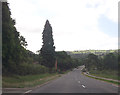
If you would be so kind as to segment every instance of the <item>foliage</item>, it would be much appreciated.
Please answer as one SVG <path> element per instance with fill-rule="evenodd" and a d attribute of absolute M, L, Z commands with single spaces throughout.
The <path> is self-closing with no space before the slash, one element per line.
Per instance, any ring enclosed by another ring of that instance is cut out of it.
<path fill-rule="evenodd" d="M 104 64 L 104 69 L 110 69 L 115 70 L 116 68 L 116 71 L 118 66 L 118 62 L 117 58 L 118 56 L 112 53 L 110 53 L 106 55 L 103 60 Z"/>
<path fill-rule="evenodd" d="M 94 54 L 89 54 L 84 63 L 85 63 L 85 65 L 88 70 L 88 71 L 93 70 L 118 70 L 118 53 L 114 52 L 115 53 L 109 53 L 101 57 L 102 56 L 98 56 Z"/>
<path fill-rule="evenodd" d="M 37 52 L 41 53 L 38 55 L 28 50 L 26 50 L 27 42 L 26 42 L 24 37 L 16 30 L 15 23 L 15 19 L 14 21 L 11 17 L 11 13 L 7 2 L 3 2 L 2 11 L 3 11 L 2 16 L 2 28 L 3 28 L 2 32 L 3 39 L 2 37 L 3 44 L 2 46 L 3 50 L 2 54 L 3 62 L 2 69 L 3 67 L 3 75 L 10 75 L 14 74 L 21 75 L 40 74 L 43 73 L 50 72 L 54 73 L 55 71 L 55 67 L 54 69 L 56 58 L 57 55 L 58 64 L 58 68 L 63 71 L 66 70 L 73 68 L 78 66 L 79 63 L 78 60 L 74 59 L 70 59 L 72 58 L 65 52 L 58 52 L 56 56 L 55 52 L 55 48 L 52 33 L 52 28 L 48 20 L 46 22 L 45 27 L 43 31 L 43 45 L 40 51 Z M 40 64 L 37 63 L 39 62 Z"/>
<path fill-rule="evenodd" d="M 40 54 L 41 52 L 42 60 L 42 65 L 47 66 L 45 67 L 53 68 L 55 64 L 55 58 L 56 60 L 55 55 L 55 48 L 53 38 L 52 32 L 52 28 L 48 20 L 47 20 L 45 24 L 45 26 L 43 32 L 43 39 L 42 37 L 43 41 L 43 45 L 40 51 L 41 51 Z"/>
<path fill-rule="evenodd" d="M 120 85 L 120 82 L 109 80 L 99 78 L 90 76 L 88 75 L 85 76 L 92 78 L 103 81 L 109 82 L 115 84 Z"/>
<path fill-rule="evenodd" d="M 10 72 L 14 73 L 15 71 L 13 70 L 16 70 L 20 63 L 24 61 L 24 59 L 23 61 L 24 57 L 23 55 L 25 51 L 25 49 L 22 45 L 21 47 L 21 41 L 23 40 L 20 40 L 20 36 L 21 37 L 18 31 L 16 30 L 15 25 L 15 20 L 12 19 L 10 15 L 11 15 L 10 8 L 9 10 L 8 4 L 7 2 L 3 2 L 2 5 L 2 59 L 3 73 L 6 72 Z M 24 41 L 22 43 L 26 42 L 24 38 Z"/>
<path fill-rule="evenodd" d="M 32 52 L 28 50 L 26 50 L 27 43 L 25 39 L 17 30 L 15 26 L 16 21 L 11 18 L 11 13 L 7 2 L 3 2 L 2 5 L 2 66 L 3 74 L 7 75 L 12 74 L 24 75 L 35 74 L 39 74 L 49 72 L 55 72 L 55 67 L 54 69 L 56 59 L 57 61 L 58 71 L 64 71 L 69 70 L 76 67 L 84 64 L 86 67 L 88 71 L 93 70 L 117 70 L 120 65 L 120 50 L 118 50 L 118 52 L 115 50 L 100 50 L 102 51 L 96 50 L 76 51 L 72 52 L 64 52 L 66 51 L 55 52 L 55 48 L 54 43 L 52 32 L 52 28 L 48 20 L 46 21 L 43 32 L 43 44 L 41 50 L 37 51 L 39 52 L 39 55 Z M 40 64 L 37 63 L 39 62 Z"/>
<path fill-rule="evenodd" d="M 92 69 L 96 69 L 99 68 L 99 61 L 98 56 L 93 54 L 89 54 L 87 58 L 86 57 L 86 61 L 85 65 L 88 70 Z"/>
<path fill-rule="evenodd" d="M 116 54 L 118 50 L 83 50 L 79 51 L 67 51 L 68 54 L 73 58 L 79 59 L 83 59 L 83 58 L 87 57 L 88 54 L 92 54 L 91 53 L 102 57 L 107 54 L 111 53 L 115 53 L 116 51 Z"/>
<path fill-rule="evenodd" d="M 16 30 L 15 25 L 15 19 L 14 21 L 11 17 L 11 13 L 7 2 L 3 2 L 2 5 L 2 65 L 3 75 L 9 75 L 9 73 L 12 74 L 19 74 L 21 75 L 30 74 L 30 71 L 32 75 L 33 73 L 32 68 L 35 72 L 34 73 L 42 72 L 43 71 L 39 71 L 43 69 L 43 67 L 36 65 L 36 68 L 35 65 L 32 64 L 37 61 L 39 56 L 30 51 L 25 49 L 25 48 L 27 45 L 27 43 L 24 37 L 20 35 L 20 33 Z M 27 64 L 24 64 L 25 63 Z"/>
<path fill-rule="evenodd" d="M 26 42 L 24 37 L 22 36 L 19 37 L 19 38 L 21 46 L 26 47 L 28 45 L 27 42 Z"/>
<path fill-rule="evenodd" d="M 16 73 L 19 75 L 27 75 L 38 74 L 47 73 L 49 69 L 47 67 L 37 64 L 32 64 L 24 63 L 22 64 L 17 68 Z"/>
<path fill-rule="evenodd" d="M 56 52 L 56 56 L 57 60 L 58 70 L 65 71 L 76 67 L 80 65 L 77 59 L 72 59 L 69 54 L 68 56 L 67 53 L 64 51 L 59 51 L 61 52 Z"/>
<path fill-rule="evenodd" d="M 96 70 L 91 70 L 89 73 L 92 75 L 100 77 L 108 78 L 118 80 L 118 77 L 120 80 L 120 76 L 118 76 L 118 71 L 114 70 L 98 70 L 94 71 Z"/>
<path fill-rule="evenodd" d="M 3 88 L 7 88 L 5 87 L 10 88 L 17 88 L 32 87 L 37 86 L 42 84 L 46 82 L 54 79 L 59 76 L 57 73 L 50 74 L 48 73 L 43 73 L 45 74 L 40 74 L 30 75 L 22 76 L 18 75 L 6 76 L 1 77 L 3 78 L 2 84 Z"/>

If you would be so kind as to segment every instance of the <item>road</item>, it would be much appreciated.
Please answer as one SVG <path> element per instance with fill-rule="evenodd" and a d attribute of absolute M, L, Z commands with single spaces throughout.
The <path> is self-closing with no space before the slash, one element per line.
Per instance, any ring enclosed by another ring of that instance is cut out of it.
<path fill-rule="evenodd" d="M 81 69 L 82 67 L 78 69 L 75 69 L 72 71 L 68 73 L 57 79 L 52 81 L 45 85 L 36 89 L 27 91 L 26 93 L 118 93 L 118 87 L 114 85 L 113 84 L 98 80 L 87 77 L 81 74 Z"/>

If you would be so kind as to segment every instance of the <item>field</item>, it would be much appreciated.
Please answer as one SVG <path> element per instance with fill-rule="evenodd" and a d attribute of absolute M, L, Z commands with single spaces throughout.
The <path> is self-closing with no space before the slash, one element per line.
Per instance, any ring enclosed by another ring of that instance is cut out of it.
<path fill-rule="evenodd" d="M 98 53 L 112 53 L 116 51 L 117 50 L 81 50 L 79 51 L 72 51 L 70 52 L 74 54 L 87 53 L 95 53 L 93 54 Z"/>

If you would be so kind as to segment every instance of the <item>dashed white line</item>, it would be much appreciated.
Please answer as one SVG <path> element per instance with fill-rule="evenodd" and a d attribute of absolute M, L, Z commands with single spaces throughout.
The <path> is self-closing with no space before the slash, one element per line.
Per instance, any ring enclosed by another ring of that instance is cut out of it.
<path fill-rule="evenodd" d="M 80 83 L 80 81 L 77 82 Z"/>
<path fill-rule="evenodd" d="M 83 88 L 86 88 L 84 87 L 86 86 L 82 85 Z"/>
<path fill-rule="evenodd" d="M 33 90 L 29 90 L 24 93 L 28 93 L 32 91 Z"/>

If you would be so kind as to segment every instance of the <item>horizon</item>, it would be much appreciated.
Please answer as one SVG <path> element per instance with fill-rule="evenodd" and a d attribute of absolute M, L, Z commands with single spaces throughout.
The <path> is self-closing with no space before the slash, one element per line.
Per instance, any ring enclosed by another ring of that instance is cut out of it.
<path fill-rule="evenodd" d="M 88 50 L 79 50 L 67 51 L 62 50 L 58 51 L 55 50 L 55 52 L 63 52 L 61 51 L 68 52 L 73 52 L 86 51 L 110 51 L 108 50 L 116 51 L 120 49 L 114 49 L 102 50 L 97 50 L 91 49 L 93 50 L 90 49 Z M 35 54 L 39 54 L 37 51 Z M 34 52 L 33 51 L 33 53 L 34 53 Z"/>
<path fill-rule="evenodd" d="M 56 51 L 66 51 L 87 50 L 101 50 L 118 49 L 118 1 L 112 0 L 105 0 L 107 1 L 101 0 L 94 0 L 90 2 L 89 0 L 80 0 L 82 1 L 76 0 L 77 1 L 71 0 L 65 0 L 67 1 L 62 0 L 57 2 L 58 1 L 53 0 L 49 1 L 50 0 L 35 0 L 37 1 L 31 0 L 21 0 L 17 1 L 13 0 L 8 0 L 11 12 L 11 17 L 16 20 L 16 26 L 18 33 L 19 31 L 22 36 L 24 36 L 28 44 L 27 49 L 35 53 L 42 48 L 42 34 L 46 20 L 48 19 L 52 27 L 53 32 L 54 46 L 56 47 Z M 48 2 L 48 4 L 45 3 Z"/>

